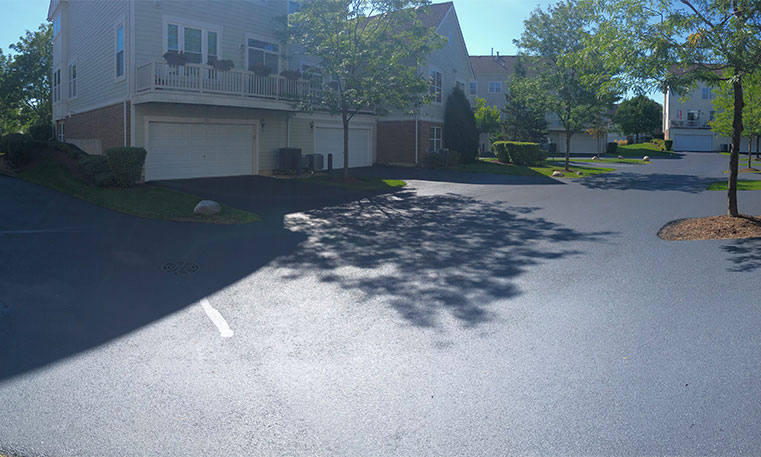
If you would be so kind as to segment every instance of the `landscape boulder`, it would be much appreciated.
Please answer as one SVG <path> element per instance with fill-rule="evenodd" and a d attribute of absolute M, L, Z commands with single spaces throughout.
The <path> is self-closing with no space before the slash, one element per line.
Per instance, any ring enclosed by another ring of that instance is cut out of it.
<path fill-rule="evenodd" d="M 599 160 L 599 156 L 596 155 L 592 157 L 592 160 L 596 160 L 595 161 Z"/>
<path fill-rule="evenodd" d="M 552 173 L 552 177 L 563 177 L 564 175 L 561 171 L 557 171 L 557 170 Z"/>
<path fill-rule="evenodd" d="M 194 214 L 205 216 L 213 216 L 219 214 L 221 211 L 221 206 L 217 202 L 209 200 L 203 200 L 198 203 L 194 209 Z"/>
<path fill-rule="evenodd" d="M 619 160 L 623 160 L 625 158 L 623 156 L 619 155 L 618 158 Z"/>
<path fill-rule="evenodd" d="M 575 173 L 579 176 L 583 176 L 583 172 L 582 171 L 578 171 Z"/>
<path fill-rule="evenodd" d="M 650 157 L 646 155 L 647 156 L 644 156 L 642 160 L 645 162 L 650 162 Z"/>

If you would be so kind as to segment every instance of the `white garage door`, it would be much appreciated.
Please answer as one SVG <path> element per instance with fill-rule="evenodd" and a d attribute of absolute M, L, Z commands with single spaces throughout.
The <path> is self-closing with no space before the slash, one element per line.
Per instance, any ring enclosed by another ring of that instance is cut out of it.
<path fill-rule="evenodd" d="M 315 153 L 325 155 L 325 163 L 327 167 L 327 154 L 333 153 L 333 164 L 334 168 L 339 168 L 343 167 L 343 128 L 316 127 L 315 132 Z M 373 162 L 370 145 L 370 129 L 350 129 L 349 136 L 349 167 L 359 167 L 372 166 Z"/>
<path fill-rule="evenodd" d="M 712 142 L 712 136 L 708 135 L 675 135 L 673 146 L 673 150 L 678 151 L 686 151 L 709 152 L 713 151 Z"/>
<path fill-rule="evenodd" d="M 571 152 L 575 154 L 582 154 L 595 155 L 599 153 L 598 147 L 598 143 L 596 138 L 590 135 L 573 135 L 571 139 Z M 563 141 L 565 140 L 563 137 Z"/>
<path fill-rule="evenodd" d="M 254 144 L 255 130 L 254 125 L 149 122 L 148 153 L 146 160 L 145 177 L 146 181 L 154 180 L 247 175 L 256 173 Z"/>

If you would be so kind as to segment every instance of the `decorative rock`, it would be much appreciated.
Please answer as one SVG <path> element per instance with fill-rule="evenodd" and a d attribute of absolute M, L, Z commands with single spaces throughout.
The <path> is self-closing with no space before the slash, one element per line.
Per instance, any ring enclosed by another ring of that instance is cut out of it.
<path fill-rule="evenodd" d="M 650 161 L 650 157 L 646 155 L 647 156 L 644 156 L 642 160 L 645 162 L 649 162 Z"/>
<path fill-rule="evenodd" d="M 623 156 L 619 155 L 618 158 L 619 160 L 623 160 L 625 158 Z"/>
<path fill-rule="evenodd" d="M 552 177 L 563 177 L 564 175 L 563 173 L 557 170 L 556 170 L 552 173 Z"/>
<path fill-rule="evenodd" d="M 205 216 L 211 216 L 219 214 L 221 211 L 221 206 L 217 202 L 209 200 L 203 200 L 198 203 L 194 209 L 194 214 Z"/>
<path fill-rule="evenodd" d="M 575 173 L 579 176 L 583 176 L 583 172 L 579 171 L 578 171 Z"/>
<path fill-rule="evenodd" d="M 592 157 L 592 160 L 596 160 L 595 161 L 599 160 L 599 156 L 596 155 Z"/>

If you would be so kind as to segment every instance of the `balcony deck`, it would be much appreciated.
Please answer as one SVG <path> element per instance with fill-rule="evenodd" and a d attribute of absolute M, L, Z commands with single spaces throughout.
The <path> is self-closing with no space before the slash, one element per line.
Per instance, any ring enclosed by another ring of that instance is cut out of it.
<path fill-rule="evenodd" d="M 266 100 L 292 102 L 308 97 L 311 92 L 310 81 L 302 79 L 293 80 L 277 75 L 261 76 L 253 72 L 237 70 L 219 70 L 210 66 L 195 64 L 173 65 L 163 62 L 150 62 L 137 67 L 137 79 L 136 90 L 138 95 L 147 93 L 204 94 L 229 97 L 262 99 Z"/>

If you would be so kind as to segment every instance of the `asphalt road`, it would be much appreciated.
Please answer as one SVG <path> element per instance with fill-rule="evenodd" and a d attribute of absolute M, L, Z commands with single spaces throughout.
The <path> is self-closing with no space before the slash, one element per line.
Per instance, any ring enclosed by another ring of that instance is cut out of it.
<path fill-rule="evenodd" d="M 722 214 L 727 206 L 725 193 L 704 191 L 711 181 L 725 178 L 726 156 L 690 154 L 679 160 L 655 160 L 652 165 L 620 165 L 617 173 L 575 181 L 456 174 L 402 169 L 372 169 L 359 172 L 409 179 L 409 188 L 392 194 L 371 196 L 263 179 L 185 181 L 168 184 L 259 212 L 266 222 L 242 226 L 207 226 L 134 219 L 0 175 L 0 452 L 28 456 L 170 456 L 455 455 L 761 455 L 761 299 L 759 295 L 761 240 L 666 242 L 656 236 L 659 227 L 676 218 Z M 759 193 L 740 193 L 741 212 L 761 214 Z"/>

